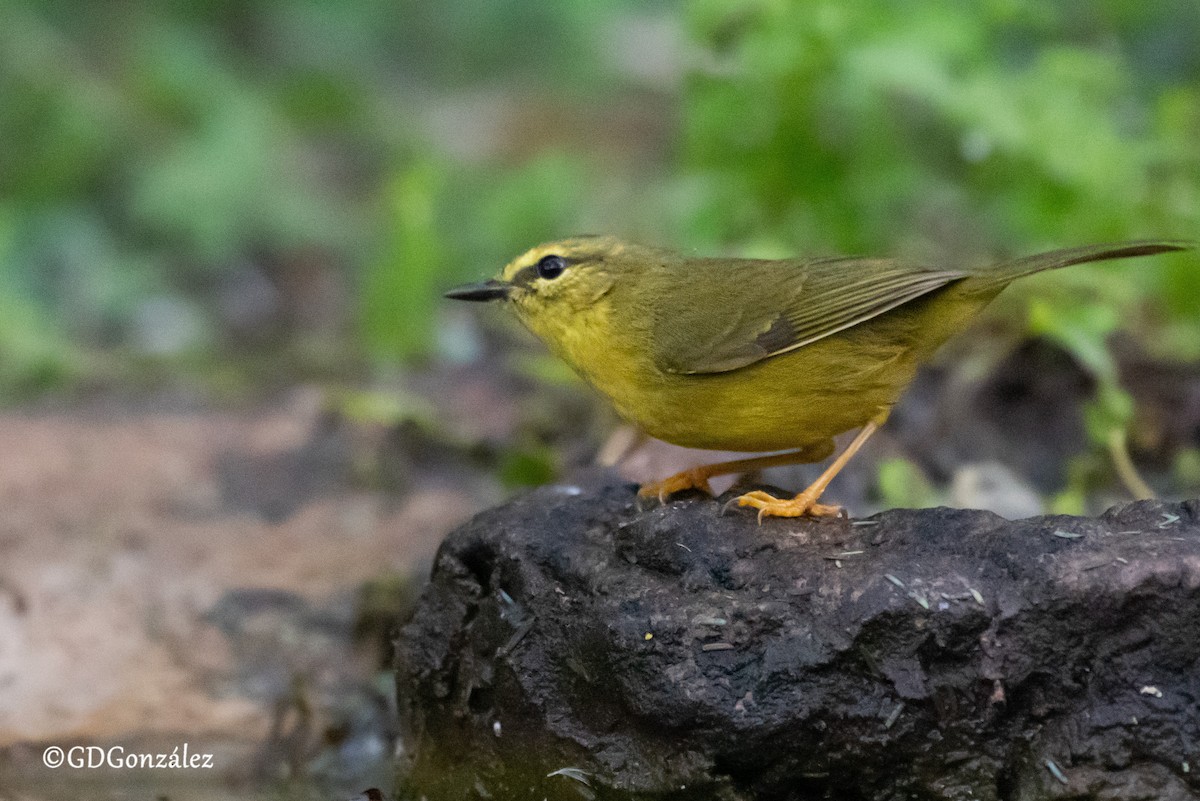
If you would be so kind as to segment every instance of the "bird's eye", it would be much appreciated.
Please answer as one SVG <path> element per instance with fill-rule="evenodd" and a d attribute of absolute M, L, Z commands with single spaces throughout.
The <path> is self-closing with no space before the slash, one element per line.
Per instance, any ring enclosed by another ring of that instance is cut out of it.
<path fill-rule="evenodd" d="M 562 257 L 557 255 L 546 255 L 537 262 L 536 268 L 539 277 L 548 280 L 552 280 L 558 277 L 563 273 L 567 266 L 566 260 Z"/>

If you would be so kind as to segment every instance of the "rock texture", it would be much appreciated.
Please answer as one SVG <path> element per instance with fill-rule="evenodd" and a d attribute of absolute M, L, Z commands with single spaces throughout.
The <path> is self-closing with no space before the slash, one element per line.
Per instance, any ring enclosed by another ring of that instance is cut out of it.
<path fill-rule="evenodd" d="M 446 539 L 417 612 L 398 640 L 398 683 L 403 740 L 401 796 L 416 799 L 674 799 L 1026 801 L 1049 799 L 1174 801 L 1200 798 L 1200 503 L 1140 502 L 1113 509 L 1100 518 L 1046 517 L 1011 522 L 988 513 L 953 509 L 894 510 L 867 520 L 769 520 L 759 527 L 752 515 L 694 495 L 642 511 L 629 485 L 592 490 L 552 485 L 480 515 Z"/>

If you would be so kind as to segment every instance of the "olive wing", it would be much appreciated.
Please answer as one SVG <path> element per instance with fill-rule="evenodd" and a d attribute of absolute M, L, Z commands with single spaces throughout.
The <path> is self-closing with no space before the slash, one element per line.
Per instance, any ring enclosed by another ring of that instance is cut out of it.
<path fill-rule="evenodd" d="M 656 301 L 652 335 L 656 365 L 666 372 L 680 374 L 724 373 L 793 350 L 862 323 L 965 277 L 964 272 L 916 267 L 887 260 L 852 258 L 836 258 L 811 261 L 708 261 L 696 263 L 686 287 Z"/>

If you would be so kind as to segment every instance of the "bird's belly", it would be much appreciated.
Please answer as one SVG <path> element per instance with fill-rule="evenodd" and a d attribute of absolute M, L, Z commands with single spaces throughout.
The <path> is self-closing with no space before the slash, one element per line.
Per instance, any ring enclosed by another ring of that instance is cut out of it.
<path fill-rule="evenodd" d="M 821 443 L 838 434 L 861 426 L 895 401 L 915 373 L 915 364 L 906 349 L 893 347 L 867 355 L 861 351 L 841 354 L 838 340 L 828 340 L 727 373 L 696 375 L 655 374 L 652 380 L 612 392 L 600 387 L 614 402 L 620 413 L 656 438 L 687 447 L 740 451 L 774 451 Z"/>

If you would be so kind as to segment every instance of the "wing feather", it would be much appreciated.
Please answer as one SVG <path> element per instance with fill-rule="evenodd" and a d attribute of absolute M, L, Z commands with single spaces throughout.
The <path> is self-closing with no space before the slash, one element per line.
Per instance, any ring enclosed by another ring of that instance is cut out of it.
<path fill-rule="evenodd" d="M 802 347 L 865 322 L 967 276 L 964 272 L 916 267 L 878 259 L 837 258 L 812 261 L 762 262 L 693 262 L 695 295 L 684 292 L 659 305 L 653 333 L 656 363 L 667 372 L 683 374 L 725 373 Z M 696 303 L 701 296 L 708 303 Z"/>

